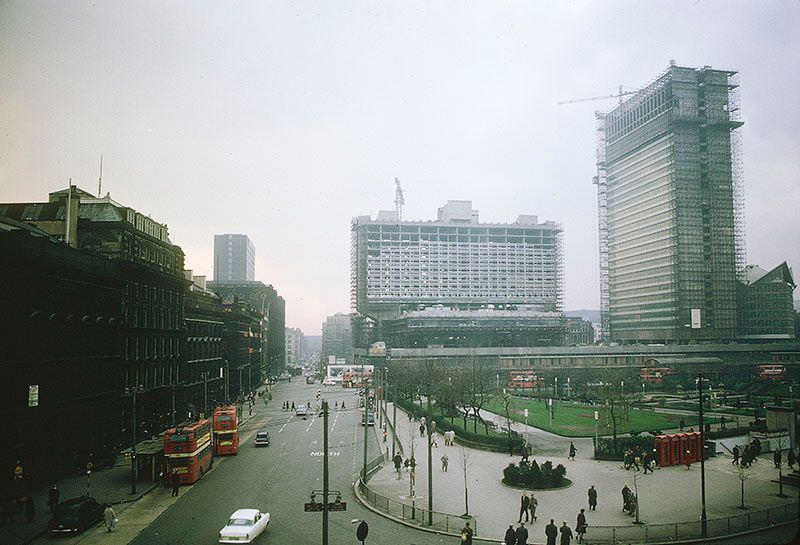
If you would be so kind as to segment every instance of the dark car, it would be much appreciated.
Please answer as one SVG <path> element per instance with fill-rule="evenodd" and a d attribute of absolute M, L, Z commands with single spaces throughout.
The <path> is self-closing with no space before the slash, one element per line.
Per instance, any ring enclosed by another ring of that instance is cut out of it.
<path fill-rule="evenodd" d="M 66 500 L 58 504 L 52 519 L 48 523 L 48 528 L 51 533 L 79 533 L 94 525 L 102 520 L 105 507 L 94 499 L 94 498 L 84 496 Z"/>

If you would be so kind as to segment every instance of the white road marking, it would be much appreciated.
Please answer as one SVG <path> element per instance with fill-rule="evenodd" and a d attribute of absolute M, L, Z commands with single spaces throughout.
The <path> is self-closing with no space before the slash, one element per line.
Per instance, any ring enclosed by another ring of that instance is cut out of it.
<path fill-rule="evenodd" d="M 279 433 L 281 433 L 286 427 L 293 417 L 294 416 L 290 416 L 290 417 L 284 424 L 278 432 Z"/>

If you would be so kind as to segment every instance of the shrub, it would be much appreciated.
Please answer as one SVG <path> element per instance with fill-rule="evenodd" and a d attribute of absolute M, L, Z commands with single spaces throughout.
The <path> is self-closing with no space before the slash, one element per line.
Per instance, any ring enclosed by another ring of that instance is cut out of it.
<path fill-rule="evenodd" d="M 602 437 L 598 439 L 597 446 L 595 450 L 595 458 L 603 460 L 623 460 L 624 452 L 629 449 L 634 450 L 646 451 L 650 452 L 653 447 L 653 441 L 654 437 L 651 435 L 637 435 L 632 437 L 618 437 L 616 443 L 616 448 L 614 448 L 613 440 L 610 438 Z"/>
<path fill-rule="evenodd" d="M 523 461 L 516 465 L 512 463 L 507 466 L 503 471 L 503 482 L 509 485 L 535 489 L 540 489 L 555 488 L 568 485 L 570 481 L 565 478 L 566 468 L 560 463 L 554 468 L 551 461 L 547 461 L 540 465 L 534 459 L 530 463 Z"/>

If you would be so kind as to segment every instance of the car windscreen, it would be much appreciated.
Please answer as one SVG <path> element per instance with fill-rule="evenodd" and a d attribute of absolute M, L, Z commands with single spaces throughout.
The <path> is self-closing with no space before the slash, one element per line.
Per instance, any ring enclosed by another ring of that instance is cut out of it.
<path fill-rule="evenodd" d="M 59 516 L 75 516 L 78 514 L 81 504 L 79 503 L 70 503 L 68 504 L 63 504 L 58 506 L 56 513 Z"/>
<path fill-rule="evenodd" d="M 231 526 L 251 526 L 253 525 L 253 521 L 249 519 L 239 518 L 232 518 L 234 519 L 230 519 L 228 525 Z"/>

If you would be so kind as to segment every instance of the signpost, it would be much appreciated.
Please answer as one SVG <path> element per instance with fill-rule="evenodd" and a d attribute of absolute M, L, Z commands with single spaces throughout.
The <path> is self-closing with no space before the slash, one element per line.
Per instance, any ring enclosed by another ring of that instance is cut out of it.
<path fill-rule="evenodd" d="M 359 541 L 364 545 L 366 538 L 368 535 L 368 530 L 369 530 L 367 522 L 362 520 L 357 528 L 356 532 L 356 536 Z"/>

